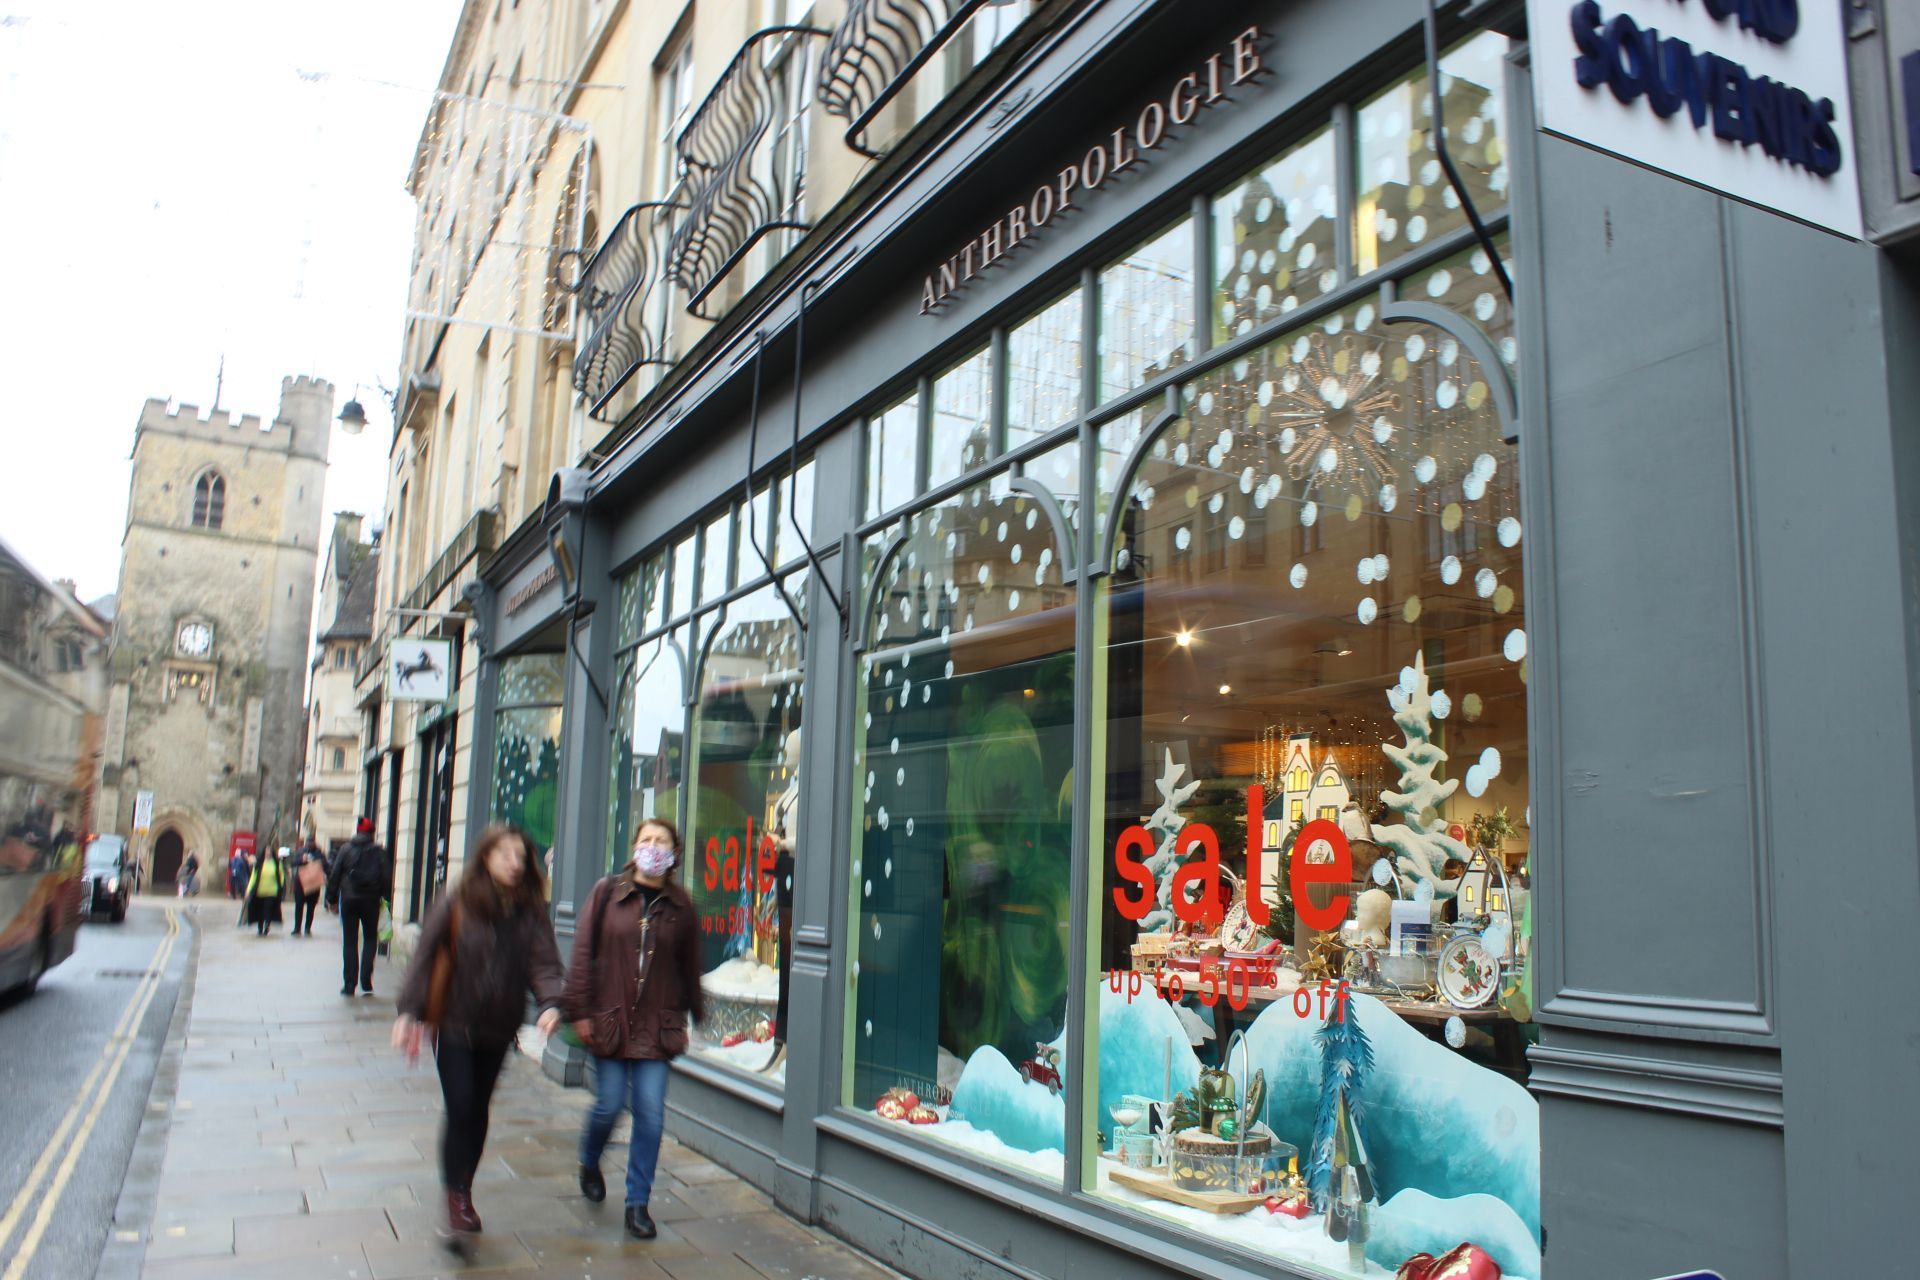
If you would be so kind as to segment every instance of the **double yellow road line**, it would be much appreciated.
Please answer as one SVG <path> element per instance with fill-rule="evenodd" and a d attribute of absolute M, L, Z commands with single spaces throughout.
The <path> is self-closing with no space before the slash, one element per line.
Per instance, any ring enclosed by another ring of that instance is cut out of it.
<path fill-rule="evenodd" d="M 66 1186 L 113 1089 L 160 982 L 181 931 L 175 908 L 166 908 L 168 932 L 74 1100 L 59 1123 L 0 1222 L 0 1251 L 5 1248 L 51 1170 L 52 1179 L 15 1253 L 0 1276 L 0 1280 L 20 1280 L 35 1255 Z"/>

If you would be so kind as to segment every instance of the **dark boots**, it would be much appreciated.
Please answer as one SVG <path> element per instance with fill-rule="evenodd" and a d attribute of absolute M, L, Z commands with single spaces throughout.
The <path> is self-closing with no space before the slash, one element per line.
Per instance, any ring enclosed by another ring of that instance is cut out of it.
<path fill-rule="evenodd" d="M 582 1194 L 589 1202 L 600 1203 L 605 1199 L 606 1185 L 600 1169 L 582 1164 L 579 1169 L 579 1184 Z"/>
<path fill-rule="evenodd" d="M 657 1234 L 657 1228 L 645 1205 L 627 1205 L 625 1212 L 625 1226 L 628 1234 L 638 1239 L 654 1239 Z"/>
<path fill-rule="evenodd" d="M 473 1204 L 470 1191 L 449 1189 L 446 1194 L 448 1227 L 457 1235 L 471 1235 L 480 1233 L 483 1228 Z"/>

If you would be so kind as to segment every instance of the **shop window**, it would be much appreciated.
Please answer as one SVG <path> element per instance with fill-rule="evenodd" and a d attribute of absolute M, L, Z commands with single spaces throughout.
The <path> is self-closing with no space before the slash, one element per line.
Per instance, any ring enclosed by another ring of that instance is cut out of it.
<path fill-rule="evenodd" d="M 869 420 L 867 431 L 867 452 L 865 514 L 870 518 L 905 505 L 918 493 L 918 467 L 920 424 L 920 399 L 917 392 Z"/>
<path fill-rule="evenodd" d="M 1105 400 L 1149 381 L 1191 358 L 1194 329 L 1194 231 L 1191 219 L 1185 219 L 1101 271 L 1099 279 L 1099 337 L 1100 399 Z"/>
<path fill-rule="evenodd" d="M 617 665 L 611 769 L 608 869 L 618 868 L 628 860 L 639 822 L 653 815 L 680 822 L 679 788 L 684 766 L 686 668 L 692 629 L 683 625 L 620 656 Z"/>
<path fill-rule="evenodd" d="M 695 603 L 697 546 L 694 533 L 690 531 L 674 544 L 670 569 L 669 590 L 670 617 L 681 618 L 690 611 Z"/>
<path fill-rule="evenodd" d="M 1054 497 L 1066 526 L 1066 536 L 1072 540 L 1070 554 L 1077 556 L 1077 535 L 1079 524 L 1080 490 L 1080 443 L 1078 438 L 1070 438 L 1043 453 L 1028 460 L 1022 468 L 1022 474 L 1028 479 L 1041 485 Z M 1047 565 L 1051 565 L 1051 552 L 1043 552 Z M 1036 572 L 1047 566 L 1035 566 Z"/>
<path fill-rule="evenodd" d="M 992 364 L 990 352 L 983 348 L 933 381 L 933 409 L 928 460 L 928 487 L 936 487 L 986 463 L 994 452 L 991 439 Z"/>
<path fill-rule="evenodd" d="M 773 538 L 773 489 L 778 480 L 755 489 L 750 502 L 740 508 L 735 539 L 735 584 L 745 584 L 767 575 L 767 570 L 761 559 L 763 553 L 769 562 L 778 563 Z"/>
<path fill-rule="evenodd" d="M 1007 337 L 1007 433 L 1010 448 L 1073 420 L 1080 413 L 1083 376 L 1083 293 L 1076 289 L 1011 330 Z"/>
<path fill-rule="evenodd" d="M 1423 325 L 1385 325 L 1362 303 L 1197 380 L 1163 438 L 1189 447 L 1150 448 L 1124 490 L 1128 547 L 1165 554 L 1224 471 L 1228 540 L 1242 538 L 1253 513 L 1320 531 L 1314 560 L 1220 567 L 1201 556 L 1190 582 L 1119 555 L 1101 587 L 1103 632 L 1094 687 L 1100 805 L 1090 912 L 1099 982 L 1088 1011 L 1085 1114 L 1092 1119 L 1079 1186 L 1142 1217 L 1302 1269 L 1341 1275 L 1388 1274 L 1416 1250 L 1475 1241 L 1510 1275 L 1540 1275 L 1539 1108 L 1524 1086 L 1531 1033 L 1527 693 L 1516 448 L 1505 442 L 1478 363 Z M 1420 524 L 1445 511 L 1482 534 L 1472 563 L 1423 557 Z M 1510 872 L 1505 913 L 1488 914 L 1459 890 L 1477 854 Z M 1218 1214 L 1180 1204 L 1176 1186 L 1219 1195 Z M 1483 572 L 1501 596 L 1470 585 Z"/>
<path fill-rule="evenodd" d="M 1095 463 L 1095 511 L 1104 520 L 1113 503 L 1122 472 L 1148 425 L 1160 412 L 1159 405 L 1135 410 L 1101 425 L 1096 430 L 1098 453 Z"/>
<path fill-rule="evenodd" d="M 1467 222 L 1466 214 L 1432 147 L 1431 95 L 1424 68 L 1362 105 L 1356 113 L 1356 204 L 1354 214 L 1354 244 L 1358 271 L 1368 272 Z M 1507 205 L 1508 173 L 1505 158 L 1504 74 L 1507 39 L 1487 31 L 1454 48 L 1441 58 L 1442 94 L 1449 152 L 1476 207 L 1484 213 Z"/>
<path fill-rule="evenodd" d="M 515 656 L 500 661 L 495 721 L 493 785 L 490 810 L 492 820 L 520 827 L 534 844 L 532 855 L 540 859 L 550 897 L 552 889 L 552 850 L 556 827 L 560 746 L 563 721 L 565 655 L 553 653 Z"/>
<path fill-rule="evenodd" d="M 732 557 L 732 510 L 724 510 L 705 525 L 703 540 L 699 603 L 709 603 L 725 595 L 730 586 L 729 573 Z"/>
<path fill-rule="evenodd" d="M 1331 130 L 1323 129 L 1214 199 L 1212 261 L 1213 334 L 1216 343 L 1238 336 L 1325 293 L 1339 284 L 1335 231 L 1338 215 L 1335 147 Z"/>
<path fill-rule="evenodd" d="M 659 629 L 664 624 L 666 616 L 666 601 L 664 591 L 665 560 L 657 553 L 633 571 L 620 578 L 616 593 L 616 647 L 626 647 L 643 635 Z"/>
<path fill-rule="evenodd" d="M 799 535 L 795 533 L 796 526 L 811 539 L 814 507 L 815 479 L 815 463 L 811 458 L 799 467 L 782 491 L 779 518 L 779 554 L 775 557 L 776 563 L 784 565 L 804 555 L 804 549 Z"/>
<path fill-rule="evenodd" d="M 1057 1184 L 1061 1178 L 1066 991 L 1074 708 L 1074 607 L 1059 572 L 1063 552 L 1035 503 L 1009 489 L 1004 476 L 975 486 L 897 526 L 906 538 L 885 562 L 869 608 L 858 684 L 859 806 L 849 917 L 856 957 L 843 1103 L 901 1123 L 901 1130 Z M 1032 574 L 1044 553 L 1052 553 L 1037 588 Z M 890 547 L 892 529 L 869 543 Z"/>
<path fill-rule="evenodd" d="M 757 1074 L 772 1083 L 784 1084 L 785 1013 L 794 867 L 806 853 L 795 842 L 799 835 L 803 636 L 771 583 L 727 605 L 706 651 L 693 723 L 692 818 L 685 880 L 699 916 L 708 1017 L 695 1031 L 691 1051 L 697 1057 Z M 783 584 L 796 600 L 804 600 L 806 580 L 802 572 Z"/>

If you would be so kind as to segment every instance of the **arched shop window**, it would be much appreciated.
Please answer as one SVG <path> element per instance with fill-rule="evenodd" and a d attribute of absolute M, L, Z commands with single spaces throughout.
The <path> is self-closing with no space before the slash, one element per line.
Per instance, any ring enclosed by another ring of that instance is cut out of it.
<path fill-rule="evenodd" d="M 799 845 L 803 635 L 771 583 L 725 606 L 709 634 L 693 721 L 693 764 L 690 771 L 693 840 L 684 877 L 699 916 L 708 1018 L 695 1028 L 690 1053 L 783 1082 L 793 882 L 795 862 L 809 852 Z M 781 584 L 798 607 L 806 595 L 805 571 L 788 575 Z"/>
<path fill-rule="evenodd" d="M 860 790 L 849 920 L 855 931 L 854 995 L 844 1103 L 891 1118 L 944 1118 L 911 1131 L 1058 1184 L 1062 1176 L 1059 1110 L 1020 1116 L 1001 1109 L 1026 1076 L 1057 1090 L 1066 1017 L 1074 716 L 1074 590 L 1064 581 L 1062 547 L 1043 505 L 1001 472 L 881 529 L 865 542 L 867 565 L 878 573 L 863 622 L 866 647 L 859 661 L 856 785 Z M 1002 1136 L 1037 1119 L 1041 1130 L 1011 1143 Z"/>
<path fill-rule="evenodd" d="M 1125 488 L 1105 598 L 1104 709 L 1097 717 L 1107 789 L 1095 947 L 1106 983 L 1089 1017 L 1087 1083 L 1103 1138 L 1081 1185 L 1142 1215 L 1348 1275 L 1470 1241 L 1496 1250 L 1517 1273 L 1538 1275 L 1538 1117 L 1524 1080 L 1529 997 L 1527 660 L 1516 447 L 1504 441 L 1493 379 L 1455 335 L 1420 324 L 1386 323 L 1371 300 L 1305 325 L 1183 387 L 1180 412 L 1157 429 Z M 1248 1196 L 1242 1213 L 1200 1212 L 1157 1194 L 1150 1170 L 1149 1102 L 1175 1105 L 1168 1163 L 1175 1183 Z M 1470 258 L 1405 280 L 1405 296 L 1507 304 Z M 1264 557 L 1180 561 L 1210 513 L 1234 542 L 1264 538 Z M 1506 886 L 1497 917 L 1484 913 L 1494 895 L 1459 893 L 1475 859 Z M 1267 1195 L 1302 1215 L 1300 1231 L 1274 1232 Z M 1320 981 L 1346 979 L 1348 994 L 1322 998 Z M 1149 998 L 1129 998 L 1134 975 L 1147 977 Z M 1178 975 L 1181 999 L 1153 997 Z M 1294 528 L 1318 528 L 1319 540 L 1293 542 Z"/>
<path fill-rule="evenodd" d="M 561 731 L 564 723 L 564 655 L 555 653 L 522 655 L 503 659 L 500 664 L 495 720 L 493 788 L 491 811 L 493 820 L 521 827 L 535 844 L 534 855 L 547 860 L 555 839 Z M 549 861 L 542 868 L 551 895 L 553 870 Z"/>

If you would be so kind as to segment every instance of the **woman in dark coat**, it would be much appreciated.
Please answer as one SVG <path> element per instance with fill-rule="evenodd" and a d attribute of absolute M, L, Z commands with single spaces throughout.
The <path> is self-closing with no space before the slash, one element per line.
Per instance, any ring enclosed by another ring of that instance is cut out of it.
<path fill-rule="evenodd" d="M 579 919 L 564 1001 L 576 1033 L 595 1057 L 595 1101 L 586 1118 L 580 1152 L 580 1185 L 587 1200 L 601 1202 L 607 1189 L 598 1164 L 620 1110 L 630 1108 L 633 1118 L 626 1178 L 625 1226 L 630 1235 L 646 1240 L 658 1234 L 648 1208 L 663 1127 L 669 1062 L 688 1048 L 688 1017 L 698 1022 L 704 1015 L 698 919 L 689 896 L 677 881 L 682 839 L 672 823 L 653 817 L 640 823 L 630 864 L 596 884 Z"/>
<path fill-rule="evenodd" d="M 286 862 L 280 852 L 269 848 L 258 860 L 247 885 L 245 923 L 256 926 L 259 937 L 267 936 L 271 925 L 283 922 L 281 902 L 288 873 Z"/>
<path fill-rule="evenodd" d="M 470 1194 L 488 1130 L 490 1100 L 502 1066 L 519 1032 L 529 991 L 543 1007 L 537 1025 L 549 1034 L 558 1029 L 563 977 L 539 863 L 525 834 L 512 826 L 492 826 L 483 833 L 457 886 L 429 909 L 401 989 L 392 1037 L 394 1046 L 415 1060 L 426 1037 L 432 1037 L 446 1111 L 440 1153 L 449 1240 L 456 1248 L 483 1228 Z"/>

